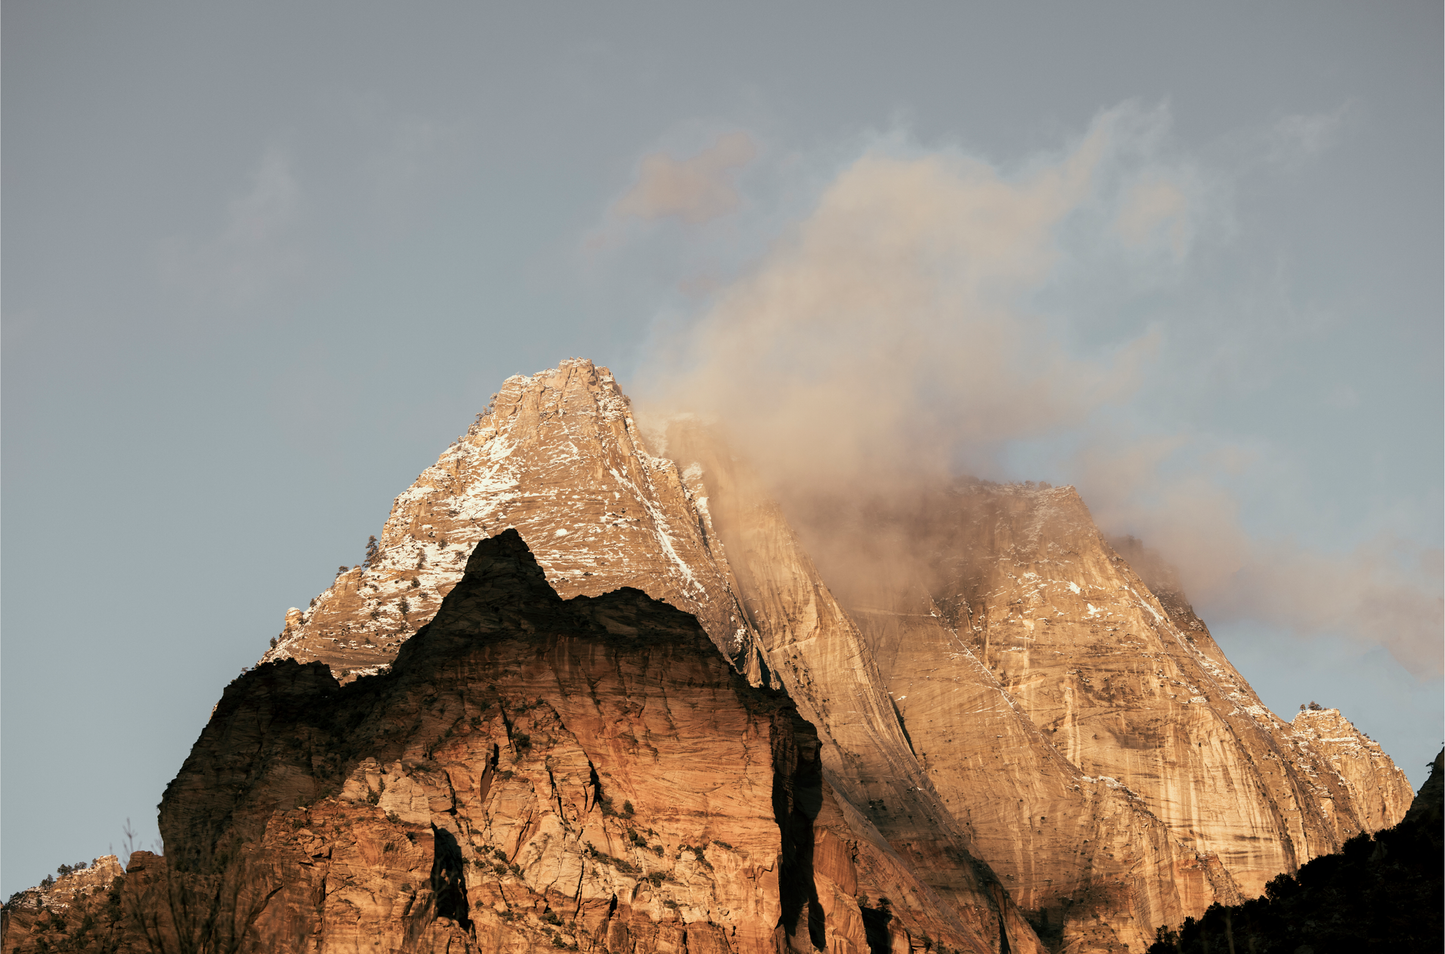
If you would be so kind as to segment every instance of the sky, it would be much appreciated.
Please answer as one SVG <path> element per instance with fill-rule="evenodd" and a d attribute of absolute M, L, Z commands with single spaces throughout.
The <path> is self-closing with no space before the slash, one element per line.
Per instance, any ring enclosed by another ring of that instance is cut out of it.
<path fill-rule="evenodd" d="M 885 488 L 922 471 L 1075 484 L 1107 532 L 1136 534 L 1170 561 L 1228 656 L 1280 716 L 1311 700 L 1340 708 L 1421 784 L 1444 736 L 1440 612 L 1445 397 L 1442 315 L 1442 14 L 1439 4 L 725 4 L 104 4 L 12 2 L 0 14 L 0 780 L 0 897 L 34 884 L 55 867 L 125 847 L 153 847 L 156 806 L 224 688 L 343 564 L 357 563 L 398 495 L 482 409 L 504 379 L 583 355 L 611 368 L 647 414 L 694 409 L 748 434 L 779 489 L 854 480 Z"/>

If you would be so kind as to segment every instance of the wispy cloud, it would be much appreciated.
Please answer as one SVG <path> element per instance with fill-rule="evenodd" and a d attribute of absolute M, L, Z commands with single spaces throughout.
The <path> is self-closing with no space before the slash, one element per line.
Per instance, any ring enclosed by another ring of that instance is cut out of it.
<path fill-rule="evenodd" d="M 1143 335 L 1102 360 L 1075 359 L 1051 338 L 1043 320 L 1019 306 L 1020 296 L 1046 279 L 1058 255 L 1054 234 L 1059 222 L 1091 194 L 1093 174 L 1109 144 L 1112 124 L 1106 118 L 1066 158 L 1013 180 L 988 165 L 957 153 L 900 158 L 870 151 L 841 173 L 823 193 L 816 208 L 748 274 L 727 288 L 679 351 L 665 359 L 650 385 L 658 400 L 714 416 L 746 435 L 747 448 L 781 486 L 821 481 L 853 484 L 897 479 L 899 473 L 942 473 L 961 454 L 1008 439 L 1081 423 L 1099 405 L 1127 397 L 1154 339 Z"/>
<path fill-rule="evenodd" d="M 301 276 L 308 262 L 296 234 L 303 205 L 302 191 L 292 171 L 289 156 L 278 147 L 271 147 L 262 155 L 247 191 L 227 202 L 224 227 L 208 241 L 173 238 L 162 244 L 161 271 L 164 282 L 222 306 L 237 306 L 250 302 Z"/>
<path fill-rule="evenodd" d="M 642 159 L 636 183 L 612 208 L 615 215 L 650 220 L 673 217 L 694 226 L 736 210 L 741 203 L 734 181 L 737 171 L 757 157 L 757 147 L 747 132 L 738 131 L 719 136 L 709 147 L 691 158 L 680 160 L 664 152 L 649 154 Z"/>
<path fill-rule="evenodd" d="M 1350 99 L 1332 111 L 1307 114 L 1290 114 L 1276 121 L 1265 135 L 1265 153 L 1270 161 L 1284 165 L 1294 165 L 1319 155 L 1340 141 L 1351 122 L 1360 110 L 1359 104 Z"/>
<path fill-rule="evenodd" d="M 1240 453 L 1213 454 L 1215 461 L 1189 457 L 1190 445 L 1182 437 L 1131 441 L 1098 441 L 1083 448 L 1073 464 L 1074 479 L 1101 525 L 1140 537 L 1175 566 L 1192 600 L 1216 623 L 1244 619 L 1260 621 L 1305 635 L 1341 635 L 1385 646 L 1405 667 L 1422 676 L 1439 676 L 1445 666 L 1440 638 L 1445 626 L 1445 599 L 1441 583 L 1442 551 L 1383 535 L 1343 552 L 1320 552 L 1289 539 L 1260 539 L 1244 530 L 1238 498 L 1225 487 L 1222 473 Z"/>
<path fill-rule="evenodd" d="M 1143 246 L 1159 234 L 1164 237 L 1177 260 L 1182 260 L 1186 254 L 1189 231 L 1189 201 L 1178 185 L 1163 179 L 1153 179 L 1132 185 L 1114 222 L 1114 230 L 1131 246 Z"/>

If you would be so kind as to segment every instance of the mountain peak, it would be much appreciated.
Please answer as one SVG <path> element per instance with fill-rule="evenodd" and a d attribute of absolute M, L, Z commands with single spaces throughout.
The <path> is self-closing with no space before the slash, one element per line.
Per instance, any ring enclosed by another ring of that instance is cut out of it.
<path fill-rule="evenodd" d="M 865 518 L 841 521 L 823 508 L 798 533 L 738 455 L 721 450 L 698 422 L 679 417 L 649 452 L 629 403 L 608 370 L 581 358 L 505 382 L 484 415 L 398 498 L 367 565 L 347 571 L 287 628 L 269 656 L 323 661 L 345 682 L 386 667 L 466 575 L 459 609 L 527 593 L 584 629 L 628 637 L 651 599 L 671 605 L 684 630 L 695 620 L 726 659 L 753 684 L 783 687 L 817 732 L 822 774 L 845 814 L 853 812 L 943 906 L 968 903 L 994 877 L 1047 942 L 1115 950 L 1146 946 L 1153 928 L 1259 892 L 1269 879 L 1339 845 L 1354 833 L 1393 825 L 1410 801 L 1409 785 L 1382 751 L 1336 714 L 1310 713 L 1287 724 L 1268 711 L 1189 607 L 1171 570 L 1135 539 L 1106 540 L 1075 487 L 962 481 L 860 509 Z"/>
<path fill-rule="evenodd" d="M 675 463 L 649 454 L 629 404 L 609 370 L 580 357 L 535 374 L 509 378 L 474 424 L 396 499 L 372 555 L 364 565 L 342 572 L 299 618 L 291 618 L 265 659 L 289 657 L 326 662 L 343 681 L 386 668 L 399 646 L 430 618 L 462 574 L 464 562 L 479 540 L 514 528 L 525 541 L 550 585 L 564 596 L 597 595 L 631 585 L 696 616 L 721 650 L 756 680 L 760 670 L 745 613 L 732 597 L 715 538 Z"/>

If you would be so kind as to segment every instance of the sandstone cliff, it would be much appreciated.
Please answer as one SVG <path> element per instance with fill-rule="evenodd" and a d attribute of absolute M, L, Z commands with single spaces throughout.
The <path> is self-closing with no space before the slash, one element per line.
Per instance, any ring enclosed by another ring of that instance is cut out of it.
<path fill-rule="evenodd" d="M 486 413 L 397 499 L 367 564 L 347 570 L 305 610 L 292 610 L 266 665 L 231 688 L 166 800 L 166 858 L 137 857 L 131 893 L 219 878 L 244 861 L 241 883 L 279 886 L 231 903 L 264 911 L 274 938 L 308 923 L 327 944 L 503 944 L 497 950 L 552 944 L 649 951 L 714 942 L 720 924 L 728 946 L 874 951 L 900 945 L 978 950 L 1142 951 L 1161 927 L 1258 894 L 1270 879 L 1402 817 L 1409 785 L 1381 750 L 1334 710 L 1305 711 L 1288 724 L 1270 713 L 1220 651 L 1167 568 L 1133 540 L 1106 541 L 1072 488 L 923 483 L 889 500 L 791 496 L 784 509 L 747 465 L 690 418 L 657 423 L 647 441 L 608 371 L 577 360 L 505 384 Z M 518 585 L 530 610 L 510 617 L 458 589 L 474 546 L 512 527 L 524 538 L 551 589 Z M 624 587 L 693 615 L 715 650 L 696 659 L 676 648 L 633 659 L 640 617 L 686 643 L 698 630 Z M 802 816 L 724 790 L 758 793 L 763 778 L 790 778 Z M 812 887 L 784 898 L 791 876 L 811 864 Z M 791 860 L 762 875 L 769 851 Z M 722 823 L 752 834 L 717 838 Z M 785 688 L 790 704 L 756 687 Z"/>
<path fill-rule="evenodd" d="M 339 684 L 324 665 L 285 660 L 260 666 L 231 684 L 160 807 L 166 858 L 137 853 L 119 887 L 111 936 L 118 950 L 225 948 L 264 951 L 523 951 L 555 948 L 623 952 L 909 951 L 910 947 L 979 952 L 1040 949 L 1000 888 L 984 878 L 966 913 L 919 881 L 867 821 L 836 798 L 820 774 L 817 734 L 781 691 L 752 687 L 728 665 L 692 617 L 628 588 L 596 598 L 559 599 L 514 530 L 480 543 L 434 620 L 403 646 L 389 673 Z M 40 925 L 11 926 L 6 950 L 38 950 L 59 936 Z"/>
<path fill-rule="evenodd" d="M 1292 876 L 1281 875 L 1268 884 L 1266 895 L 1237 906 L 1212 908 L 1199 920 L 1190 919 L 1177 931 L 1163 931 L 1148 954 L 1202 954 L 1225 950 L 1274 951 L 1364 952 L 1433 954 L 1445 948 L 1445 924 L 1441 901 L 1445 894 L 1445 866 L 1442 862 L 1442 771 L 1445 767 L 1445 753 L 1440 753 L 1404 820 L 1390 829 L 1371 835 L 1362 833 L 1347 841 L 1340 852 L 1313 859 Z"/>
<path fill-rule="evenodd" d="M 1134 552 L 1153 572 L 1163 596 L 1158 598 L 1098 530 L 1073 488 L 994 486 L 975 482 L 928 490 L 907 500 L 864 501 L 849 519 L 804 519 L 817 553 L 836 555 L 821 568 L 836 583 L 871 647 L 920 755 L 952 803 L 967 804 L 967 793 L 991 793 L 965 808 L 977 853 L 989 861 L 1025 908 L 1063 919 L 1066 945 L 1072 925 L 1095 898 L 1099 919 L 1134 947 L 1160 924 L 1174 924 L 1209 905 L 1257 895 L 1269 879 L 1339 845 L 1354 834 L 1398 821 L 1409 802 L 1408 782 L 1375 745 L 1332 710 L 1303 714 L 1290 726 L 1268 711 L 1224 656 L 1158 559 Z M 1132 824 L 1098 823 L 1114 813 L 1089 807 L 1083 793 L 1090 789 L 1123 795 L 1136 806 Z M 1029 740 L 1037 739 L 1074 769 L 1060 774 Z M 1054 778 L 1077 794 L 1060 798 Z"/>
<path fill-rule="evenodd" d="M 612 375 L 581 360 L 506 384 L 487 414 L 397 501 L 372 565 L 351 571 L 295 619 L 272 655 L 325 660 L 344 681 L 355 668 L 382 666 L 458 575 L 451 545 L 516 525 L 562 594 L 594 594 L 628 584 L 697 615 L 715 643 L 753 681 L 783 686 L 820 733 L 823 771 L 830 785 L 942 894 L 975 892 L 969 858 L 986 861 L 1052 946 L 1073 950 L 1141 948 L 1159 926 L 1260 891 L 1266 881 L 1360 832 L 1392 824 L 1408 805 L 1409 786 L 1383 753 L 1344 721 L 1326 726 L 1313 715 L 1290 726 L 1270 714 L 1220 652 L 1165 567 L 1135 549 L 1159 595 L 1102 536 L 1072 488 L 932 487 L 907 502 L 812 502 L 818 513 L 794 506 L 802 536 L 744 465 L 686 418 L 655 430 L 651 453 Z"/>
<path fill-rule="evenodd" d="M 829 505 L 825 525 L 848 540 L 818 540 L 820 552 L 846 553 L 851 571 L 831 574 L 849 588 L 847 610 L 834 598 L 794 533 L 746 469 L 685 421 L 667 431 L 668 450 L 714 490 L 708 504 L 742 590 L 742 601 L 775 673 L 824 738 L 824 764 L 835 784 L 941 882 L 948 868 L 929 858 L 947 838 L 988 863 L 1051 946 L 1072 951 L 1142 948 L 1159 923 L 1172 923 L 1238 893 L 1226 870 L 1175 838 L 1134 793 L 1113 779 L 1090 778 L 1059 754 L 936 610 L 918 578 L 919 565 L 887 543 L 893 528 L 870 521 L 853 535 L 842 529 L 845 511 Z"/>
<path fill-rule="evenodd" d="M 1136 792 L 1172 833 L 1202 854 L 1218 858 L 1248 897 L 1258 894 L 1269 879 L 1319 854 L 1335 851 L 1350 836 L 1398 822 L 1411 801 L 1406 777 L 1336 711 L 1329 721 L 1307 717 L 1291 726 L 1270 713 L 1231 664 L 1181 596 L 1175 595 L 1172 613 L 1105 541 L 1073 488 L 1030 490 L 976 486 L 930 508 L 929 521 L 940 541 L 934 565 L 951 567 L 935 586 L 957 629 L 1008 692 L 1063 755 L 1089 775 L 1116 778 Z"/>

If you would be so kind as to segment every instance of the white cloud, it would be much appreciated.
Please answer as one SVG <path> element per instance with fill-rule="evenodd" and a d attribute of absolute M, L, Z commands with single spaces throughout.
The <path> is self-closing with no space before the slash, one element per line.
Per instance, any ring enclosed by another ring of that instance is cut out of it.
<path fill-rule="evenodd" d="M 811 211 L 785 227 L 741 275 L 715 292 L 710 306 L 640 383 L 640 392 L 655 409 L 696 411 L 729 429 L 792 513 L 835 513 L 834 503 L 863 495 L 905 501 L 961 465 L 998 477 L 1006 448 L 1057 439 L 1058 475 L 1077 484 L 1106 531 L 1136 534 L 1178 566 L 1187 592 L 1222 619 L 1253 619 L 1307 634 L 1342 633 L 1386 647 L 1419 675 L 1440 672 L 1441 585 L 1419 569 L 1439 553 L 1371 547 L 1333 555 L 1249 532 L 1235 487 L 1246 481 L 1253 451 L 1196 434 L 1189 419 L 1174 420 L 1175 432 L 1145 440 L 1134 430 L 1149 414 L 1129 404 L 1143 382 L 1166 395 L 1193 356 L 1171 352 L 1171 367 L 1153 365 L 1162 336 L 1187 340 L 1186 311 L 1097 333 L 1078 347 L 1093 317 L 1071 292 L 1090 292 L 1101 271 L 1114 288 L 1156 288 L 1149 277 L 1179 272 L 1201 221 L 1206 227 L 1229 190 L 1212 188 L 1194 164 L 1167 156 L 1166 113 L 1124 107 L 1103 115 L 1068 153 L 1034 159 L 1017 175 L 954 150 L 928 151 L 894 143 L 868 150 L 830 179 Z M 1172 262 L 1132 252 L 1152 245 L 1170 250 Z M 1211 325 L 1231 337 L 1238 319 Z M 1045 287 L 1054 311 L 1037 309 Z M 1318 144 L 1323 131 L 1298 137 Z"/>
<path fill-rule="evenodd" d="M 1422 677 L 1439 677 L 1445 664 L 1440 636 L 1445 627 L 1439 550 L 1381 537 L 1342 553 L 1323 553 L 1286 539 L 1260 539 L 1244 530 L 1239 499 L 1225 488 L 1223 476 L 1245 452 L 1229 446 L 1202 459 L 1191 459 L 1191 442 L 1175 437 L 1124 441 L 1096 441 L 1082 449 L 1074 465 L 1074 480 L 1101 526 L 1140 537 L 1175 566 L 1190 598 L 1213 623 L 1256 620 L 1309 636 L 1334 634 L 1384 646 L 1409 670 Z"/>
<path fill-rule="evenodd" d="M 1055 228 L 1092 195 L 1094 173 L 1110 145 L 1111 120 L 1106 116 L 1070 154 L 1014 180 L 979 161 L 951 153 L 902 158 L 870 151 L 841 173 L 823 193 L 815 210 L 778 241 L 752 272 L 731 285 L 693 331 L 675 365 L 661 371 L 653 389 L 663 403 L 717 416 L 747 435 L 747 447 L 778 485 L 891 481 L 903 474 L 937 475 L 958 451 L 1010 438 L 1042 434 L 1084 421 L 1095 408 L 1127 396 L 1153 340 L 1145 334 L 1097 361 L 1074 358 L 1050 338 L 1042 320 L 1019 306 L 1020 297 L 1046 279 L 1057 258 Z"/>

